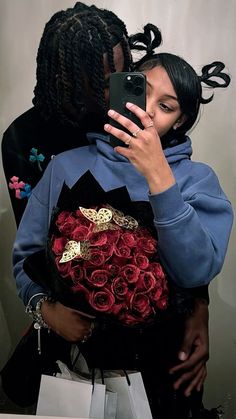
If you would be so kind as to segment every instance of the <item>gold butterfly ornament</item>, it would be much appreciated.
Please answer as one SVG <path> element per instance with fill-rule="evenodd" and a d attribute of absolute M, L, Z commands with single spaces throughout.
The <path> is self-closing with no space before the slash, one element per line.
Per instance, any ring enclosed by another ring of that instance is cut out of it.
<path fill-rule="evenodd" d="M 77 257 L 81 257 L 83 259 L 88 260 L 90 259 L 89 242 L 83 241 L 85 242 L 79 242 L 72 240 L 71 240 L 66 243 L 65 248 L 65 249 L 59 262 L 60 263 L 65 263 Z"/>
<path fill-rule="evenodd" d="M 98 211 L 94 209 L 89 208 L 79 207 L 80 210 L 83 216 L 95 224 L 93 231 L 94 233 L 111 229 L 111 230 L 115 230 L 121 227 L 132 230 L 136 229 L 138 226 L 138 222 L 134 218 L 129 215 L 125 216 L 124 213 L 115 209 L 109 205 L 108 208 L 100 208 Z M 59 262 L 60 263 L 65 263 L 77 257 L 81 257 L 82 259 L 89 260 L 91 255 L 89 248 L 89 242 L 87 241 L 78 242 L 73 240 L 69 240 L 65 246 L 65 249 Z"/>

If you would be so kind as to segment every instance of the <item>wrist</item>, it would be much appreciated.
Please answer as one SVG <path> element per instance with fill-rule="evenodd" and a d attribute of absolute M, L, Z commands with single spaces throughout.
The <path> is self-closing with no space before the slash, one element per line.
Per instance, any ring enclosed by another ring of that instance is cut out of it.
<path fill-rule="evenodd" d="M 43 301 L 41 306 L 41 310 L 42 316 L 45 322 L 48 326 L 54 330 L 55 328 L 54 320 L 56 319 L 57 315 L 56 311 L 58 306 L 61 303 L 48 299 L 44 301 Z"/>
<path fill-rule="evenodd" d="M 153 195 L 161 193 L 172 187 L 176 182 L 172 172 L 170 168 L 168 167 L 165 174 L 165 171 L 162 172 L 161 176 L 158 174 L 152 173 L 148 178 L 147 176 L 147 180 L 149 187 L 150 193 Z"/>
<path fill-rule="evenodd" d="M 48 295 L 42 293 L 41 295 L 40 293 L 33 296 L 32 296 L 28 303 L 26 307 L 25 312 L 31 316 L 35 323 L 35 327 L 36 329 L 45 328 L 49 328 L 48 324 L 46 322 L 42 313 L 42 306 L 46 303 L 47 303 L 52 300 L 51 299 Z M 37 302 L 34 301 L 34 305 L 33 306 L 32 301 L 36 299 L 37 297 Z"/>

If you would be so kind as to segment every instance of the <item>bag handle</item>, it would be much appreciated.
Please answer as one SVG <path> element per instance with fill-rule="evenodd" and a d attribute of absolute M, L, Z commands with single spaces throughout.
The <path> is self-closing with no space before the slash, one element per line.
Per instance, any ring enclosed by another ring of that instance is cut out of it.
<path fill-rule="evenodd" d="M 128 385 L 129 387 L 131 384 L 127 371 L 124 369 L 123 371 L 125 375 Z"/>

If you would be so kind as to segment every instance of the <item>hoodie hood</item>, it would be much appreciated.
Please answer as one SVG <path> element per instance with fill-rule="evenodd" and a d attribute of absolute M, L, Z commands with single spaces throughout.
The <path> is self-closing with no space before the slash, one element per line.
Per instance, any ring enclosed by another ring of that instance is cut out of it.
<path fill-rule="evenodd" d="M 109 135 L 105 135 L 96 133 L 87 133 L 87 137 L 90 144 L 96 144 L 98 152 L 111 161 L 117 162 L 121 162 L 130 164 L 126 157 L 122 156 L 113 149 L 109 142 Z M 192 147 L 190 138 L 186 136 L 186 140 L 185 142 L 173 147 L 167 148 L 163 151 L 166 157 L 169 164 L 173 164 L 178 162 L 184 159 L 190 159 L 192 155 Z"/>

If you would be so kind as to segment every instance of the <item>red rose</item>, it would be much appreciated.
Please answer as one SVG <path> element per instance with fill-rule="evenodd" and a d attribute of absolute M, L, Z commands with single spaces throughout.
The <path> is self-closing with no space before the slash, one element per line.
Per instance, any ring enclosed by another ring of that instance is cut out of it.
<path fill-rule="evenodd" d="M 92 291 L 89 295 L 89 302 L 92 307 L 93 308 L 98 311 L 103 312 L 111 312 L 112 308 L 112 307 L 115 303 L 115 299 L 112 293 L 106 288 L 102 289 L 104 290 L 98 291 Z"/>
<path fill-rule="evenodd" d="M 123 245 L 119 245 L 121 246 L 115 246 L 114 251 L 115 254 L 119 257 L 125 258 L 129 258 L 131 254 L 131 250 L 130 247 Z"/>
<path fill-rule="evenodd" d="M 136 283 L 138 279 L 140 271 L 140 269 L 134 265 L 130 264 L 127 264 L 127 265 L 121 268 L 120 275 L 124 278 L 125 278 L 128 283 Z"/>
<path fill-rule="evenodd" d="M 113 264 L 104 265 L 104 268 L 109 271 L 109 272 L 112 278 L 113 276 L 113 278 L 116 277 L 119 273 L 120 271 L 120 267 L 118 265 L 111 263 Z"/>
<path fill-rule="evenodd" d="M 155 276 L 156 277 L 160 279 L 165 279 L 165 275 L 161 266 L 160 263 L 154 262 L 152 263 L 151 263 L 149 268 L 151 272 L 153 272 Z"/>
<path fill-rule="evenodd" d="M 59 272 L 62 277 L 66 277 L 70 276 L 71 266 L 71 261 L 69 261 L 65 263 L 61 263 L 59 262 L 61 258 L 62 257 L 56 257 L 55 260 L 56 265 Z"/>
<path fill-rule="evenodd" d="M 157 250 L 157 241 L 152 238 L 148 238 L 142 237 L 143 238 L 139 238 L 137 242 L 137 247 L 143 252 L 148 254 L 152 254 L 156 252 Z"/>
<path fill-rule="evenodd" d="M 105 257 L 103 252 L 99 250 L 91 249 L 91 256 L 88 262 L 89 265 L 101 266 L 103 265 L 105 261 Z"/>
<path fill-rule="evenodd" d="M 167 307 L 168 299 L 168 287 L 163 288 L 162 286 L 158 285 L 154 290 L 152 293 L 150 298 L 155 305 L 157 307 L 160 309 L 164 309 Z"/>
<path fill-rule="evenodd" d="M 56 224 L 59 228 L 59 226 L 64 224 L 67 218 L 70 216 L 71 212 L 67 211 L 63 211 L 60 213 L 59 214 L 56 221 Z"/>
<path fill-rule="evenodd" d="M 107 243 L 99 247 L 99 251 L 101 251 L 103 253 L 105 260 L 108 260 L 112 255 L 114 251 L 114 247 L 113 243 L 111 243 L 107 242 Z"/>
<path fill-rule="evenodd" d="M 71 233 L 70 237 L 72 240 L 79 241 L 86 241 L 84 240 L 88 239 L 90 233 L 89 228 L 85 226 L 80 225 L 76 227 L 75 228 Z"/>
<path fill-rule="evenodd" d="M 79 225 L 82 225 L 87 227 L 92 228 L 94 227 L 94 223 L 93 223 L 82 214 L 80 210 L 76 210 L 75 212 L 75 216 L 77 220 Z"/>
<path fill-rule="evenodd" d="M 123 304 L 121 303 L 119 304 L 113 304 L 112 308 L 110 312 L 112 314 L 118 318 L 119 318 L 120 313 L 123 308 Z"/>
<path fill-rule="evenodd" d="M 122 300 L 124 299 L 128 292 L 128 286 L 125 280 L 121 277 L 117 277 L 112 281 L 111 290 L 117 299 Z"/>
<path fill-rule="evenodd" d="M 126 246 L 130 247 L 134 247 L 136 245 L 137 241 L 137 240 L 133 234 L 131 233 L 123 233 L 121 237 L 121 239 L 126 245 Z"/>
<path fill-rule="evenodd" d="M 153 292 L 151 298 L 152 298 L 152 302 L 153 301 L 156 303 L 161 297 L 163 293 L 163 288 L 160 286 L 156 286 Z"/>
<path fill-rule="evenodd" d="M 134 262 L 136 266 L 142 270 L 144 270 L 148 268 L 149 264 L 149 259 L 144 255 L 140 253 L 138 253 L 134 255 Z"/>
<path fill-rule="evenodd" d="M 76 284 L 86 277 L 86 273 L 85 270 L 81 265 L 77 264 L 78 265 L 73 266 L 71 270 L 70 269 L 70 274 L 71 278 L 75 284 Z"/>
<path fill-rule="evenodd" d="M 143 319 L 145 319 L 151 315 L 152 313 L 153 315 L 153 310 L 151 306 L 150 305 L 150 301 L 147 295 L 142 293 L 135 293 L 131 298 L 130 302 L 130 306 L 131 310 L 135 310 L 133 311 L 140 315 L 141 315 Z"/>
<path fill-rule="evenodd" d="M 60 238 L 55 238 L 52 242 L 52 251 L 53 251 L 55 255 L 62 255 L 63 251 L 65 250 L 65 246 L 68 241 L 66 237 L 58 237 Z"/>
<path fill-rule="evenodd" d="M 120 230 L 108 230 L 106 231 L 107 239 L 108 243 L 112 244 L 116 244 L 118 242 L 119 238 L 122 233 L 122 231 Z"/>
<path fill-rule="evenodd" d="M 93 246 L 101 246 L 106 244 L 108 240 L 107 238 L 107 234 L 104 232 L 100 232 L 92 234 L 89 240 L 90 245 Z"/>
<path fill-rule="evenodd" d="M 77 220 L 71 215 L 69 215 L 65 220 L 65 222 L 64 223 L 59 225 L 58 228 L 59 230 L 62 234 L 63 235 L 67 236 L 71 234 L 77 225 Z"/>
<path fill-rule="evenodd" d="M 150 292 L 154 288 L 156 284 L 156 280 L 154 275 L 150 272 L 141 272 L 137 283 L 137 289 L 142 291 L 146 293 Z"/>
<path fill-rule="evenodd" d="M 96 287 L 102 287 L 106 284 L 109 279 L 110 275 L 108 271 L 103 269 L 99 269 L 101 270 L 96 270 L 91 273 L 91 274 L 87 279 L 91 286 Z"/>

